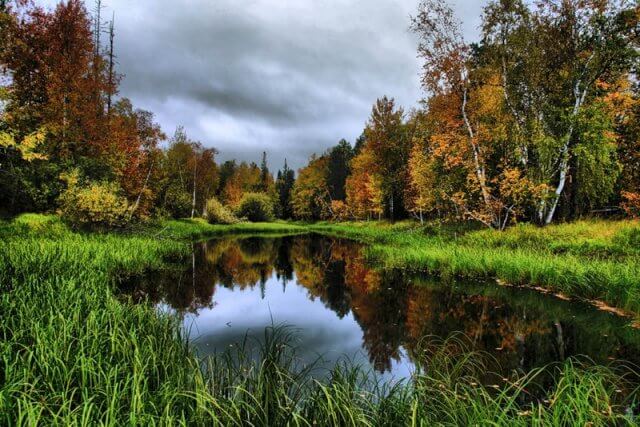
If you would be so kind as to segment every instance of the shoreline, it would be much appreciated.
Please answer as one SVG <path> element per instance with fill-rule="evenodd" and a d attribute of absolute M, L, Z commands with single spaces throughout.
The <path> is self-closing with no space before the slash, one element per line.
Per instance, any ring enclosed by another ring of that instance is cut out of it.
<path fill-rule="evenodd" d="M 356 366 L 333 372 L 328 382 L 309 381 L 295 368 L 294 355 L 281 351 L 290 347 L 286 331 L 265 331 L 272 339 L 258 361 L 233 365 L 222 355 L 209 361 L 206 369 L 190 347 L 177 319 L 159 313 L 151 306 L 117 298 L 113 287 L 119 278 L 166 267 L 173 261 L 187 255 L 191 240 L 224 234 L 263 235 L 275 236 L 311 232 L 354 238 L 372 245 L 368 253 L 374 259 L 383 254 L 382 267 L 407 265 L 413 258 L 396 258 L 411 251 L 418 244 L 436 247 L 448 238 L 447 229 L 435 237 L 430 229 L 416 227 L 414 223 L 388 224 L 315 224 L 283 223 L 212 226 L 202 221 L 173 221 L 127 233 L 73 233 L 57 217 L 28 214 L 0 224 L 0 310 L 4 313 L 0 328 L 0 358 L 5 362 L 0 390 L 0 423 L 11 424 L 17 420 L 32 424 L 81 424 L 88 419 L 113 425 L 146 424 L 227 425 L 283 423 L 296 419 L 296 424 L 309 425 L 315 420 L 330 419 L 351 425 L 405 425 L 451 421 L 470 425 L 490 418 L 500 425 L 547 423 L 559 417 L 577 423 L 607 424 L 629 420 L 625 414 L 634 399 L 633 387 L 620 386 L 638 375 L 621 367 L 589 366 L 572 359 L 544 368 L 563 372 L 547 391 L 547 400 L 561 405 L 538 402 L 519 404 L 538 371 L 521 375 L 496 390 L 476 386 L 483 358 L 455 338 L 438 343 L 428 363 L 441 363 L 442 370 L 426 371 L 396 389 L 367 392 L 362 384 L 349 380 L 362 374 Z M 617 250 L 625 263 L 634 261 L 636 254 L 623 254 L 617 234 L 626 232 L 628 223 L 610 223 L 616 230 L 600 240 L 600 249 Z M 479 237 L 471 231 L 455 241 L 471 245 Z M 568 226 L 598 229 L 601 223 Z M 500 238 L 517 239 L 508 232 Z M 460 378 L 451 372 L 465 372 Z"/>

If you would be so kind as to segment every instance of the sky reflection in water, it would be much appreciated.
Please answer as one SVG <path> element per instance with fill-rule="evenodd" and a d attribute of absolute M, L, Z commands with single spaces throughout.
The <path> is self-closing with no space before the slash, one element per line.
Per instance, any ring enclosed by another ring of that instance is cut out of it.
<path fill-rule="evenodd" d="M 627 326 L 627 321 L 578 303 L 563 301 L 533 292 L 470 282 L 445 283 L 433 278 L 411 276 L 400 271 L 379 272 L 366 264 L 362 246 L 349 241 L 311 235 L 279 238 L 227 238 L 194 245 L 193 255 L 187 264 L 172 271 L 144 277 L 127 290 L 138 299 L 147 299 L 160 306 L 180 313 L 193 343 L 201 355 L 219 352 L 243 340 L 246 334 L 260 338 L 265 328 L 275 323 L 295 326 L 299 357 L 307 364 L 322 356 L 326 368 L 346 358 L 373 369 L 387 378 L 403 378 L 409 376 L 421 353 L 421 344 L 427 336 L 446 337 L 455 332 L 462 332 L 468 336 L 473 347 L 491 354 L 498 361 L 492 368 L 505 374 L 515 371 L 522 372 L 576 355 L 586 354 L 596 362 L 605 363 L 614 358 L 637 361 L 640 340 L 639 333 Z"/>

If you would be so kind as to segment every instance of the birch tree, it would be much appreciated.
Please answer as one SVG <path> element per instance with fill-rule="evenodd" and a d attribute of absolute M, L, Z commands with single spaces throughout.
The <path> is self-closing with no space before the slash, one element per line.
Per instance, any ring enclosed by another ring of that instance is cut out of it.
<path fill-rule="evenodd" d="M 463 38 L 460 24 L 450 6 L 441 1 L 425 0 L 420 5 L 418 15 L 412 19 L 412 29 L 420 38 L 418 53 L 423 60 L 422 84 L 430 99 L 428 103 L 429 112 L 435 125 L 431 140 L 448 170 L 459 169 L 468 169 L 471 173 L 465 187 L 451 190 L 448 197 L 460 212 L 460 216 L 477 220 L 492 228 L 502 229 L 514 218 L 517 206 L 501 192 L 506 180 L 519 179 L 518 187 L 528 188 L 529 184 L 521 173 L 514 173 L 510 164 L 513 152 L 508 143 L 505 129 L 511 124 L 505 113 L 506 98 L 496 70 L 481 64 L 482 57 Z M 474 200 L 477 192 L 479 203 Z"/>
<path fill-rule="evenodd" d="M 547 57 L 550 61 L 545 68 L 558 81 L 557 85 L 548 85 L 547 90 L 562 89 L 561 93 L 548 93 L 548 100 L 556 103 L 555 114 L 547 115 L 547 128 L 555 130 L 554 135 L 560 146 L 552 159 L 554 166 L 551 179 L 551 194 L 538 208 L 538 219 L 545 224 L 551 223 L 567 185 L 567 181 L 571 173 L 570 166 L 578 140 L 576 134 L 579 118 L 597 83 L 629 70 L 635 54 L 634 45 L 638 39 L 638 6 L 631 1 L 620 0 L 587 1 L 579 0 L 544 0 L 539 2 L 539 11 L 536 15 L 538 27 L 546 36 Z M 548 120 L 554 120 L 559 126 L 552 124 Z"/>

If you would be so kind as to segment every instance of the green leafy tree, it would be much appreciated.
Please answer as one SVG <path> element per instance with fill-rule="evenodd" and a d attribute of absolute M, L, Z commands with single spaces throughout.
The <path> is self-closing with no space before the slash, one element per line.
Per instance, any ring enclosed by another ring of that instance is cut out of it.
<path fill-rule="evenodd" d="M 327 183 L 327 170 L 328 160 L 326 156 L 317 157 L 313 154 L 307 166 L 299 170 L 298 177 L 292 191 L 291 201 L 294 217 L 299 219 L 308 220 L 314 220 L 325 219 L 331 217 L 331 200 Z"/>
<path fill-rule="evenodd" d="M 246 219 L 252 222 L 266 222 L 273 221 L 274 217 L 274 210 L 271 197 L 263 193 L 246 193 L 242 198 L 235 214 L 242 219 Z"/>
<path fill-rule="evenodd" d="M 204 148 L 201 143 L 189 139 L 183 127 L 178 127 L 165 154 L 163 165 L 163 207 L 171 215 L 175 217 L 194 216 L 198 215 L 204 211 L 207 200 L 214 196 L 218 186 L 218 167 L 214 160 L 218 150 L 211 148 Z M 188 198 L 190 202 L 190 211 L 185 213 L 185 202 Z"/>
<path fill-rule="evenodd" d="M 228 180 L 232 177 L 235 172 L 237 168 L 237 164 L 235 160 L 228 160 L 220 165 L 219 170 L 219 184 L 217 194 L 221 195 L 222 191 L 224 188 Z"/>
<path fill-rule="evenodd" d="M 268 168 L 267 159 L 267 153 L 263 152 L 261 164 L 260 169 L 260 190 L 267 194 L 272 194 L 274 190 L 274 182 L 273 177 L 271 173 Z"/>
<path fill-rule="evenodd" d="M 574 148 L 573 166 L 575 179 L 570 185 L 569 193 L 572 198 L 572 215 L 578 216 L 598 207 L 607 205 L 614 194 L 616 184 L 620 175 L 621 169 L 617 156 L 617 147 L 612 120 L 602 104 L 594 103 L 584 108 L 578 119 L 576 132 L 578 140 Z"/>
<path fill-rule="evenodd" d="M 396 108 L 394 98 L 389 99 L 386 96 L 377 100 L 372 109 L 372 113 L 365 129 L 366 147 L 374 158 L 373 162 L 376 166 L 382 192 L 383 203 L 390 219 L 395 219 L 403 215 L 403 198 L 410 147 L 410 139 L 403 121 L 405 111 L 401 108 Z"/>
<path fill-rule="evenodd" d="M 546 224 L 551 222 L 562 204 L 565 218 L 576 213 L 577 198 L 583 198 L 584 192 L 578 188 L 588 188 L 592 185 L 580 179 L 591 178 L 580 171 L 580 164 L 609 169 L 603 176 L 616 176 L 617 167 L 604 152 L 608 150 L 609 143 L 601 137 L 596 148 L 593 139 L 587 144 L 599 154 L 592 156 L 585 153 L 584 115 L 610 85 L 630 72 L 637 55 L 638 31 L 638 15 L 636 2 L 623 0 L 607 0 L 599 2 L 541 0 L 533 10 L 516 0 L 491 2 L 487 8 L 484 19 L 484 44 L 493 51 L 493 65 L 501 71 L 505 100 L 514 119 L 515 136 L 521 147 L 519 153 L 530 177 L 549 189 L 535 208 L 537 221 Z M 586 113 L 595 121 L 593 126 L 598 127 L 600 119 L 590 113 Z M 602 182 L 604 194 L 608 194 L 609 183 Z"/>

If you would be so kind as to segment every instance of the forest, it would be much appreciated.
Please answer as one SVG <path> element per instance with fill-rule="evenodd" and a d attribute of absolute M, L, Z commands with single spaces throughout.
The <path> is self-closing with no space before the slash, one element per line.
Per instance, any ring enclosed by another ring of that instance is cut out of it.
<path fill-rule="evenodd" d="M 638 51 L 638 8 L 626 2 L 569 2 L 541 1 L 534 7 L 519 1 L 494 1 L 485 8 L 482 18 L 482 39 L 480 43 L 467 44 L 452 9 L 437 1 L 424 1 L 410 27 L 419 37 L 418 55 L 424 60 L 422 82 L 426 95 L 421 108 L 406 112 L 386 96 L 376 101 L 363 134 L 350 152 L 343 144 L 312 160 L 301 170 L 294 191 L 294 214 L 301 218 L 402 218 L 410 216 L 423 220 L 437 218 L 476 221 L 495 229 L 503 229 L 511 224 L 524 221 L 543 225 L 595 215 L 637 215 L 639 182 L 637 57 Z"/>
<path fill-rule="evenodd" d="M 421 79 L 424 90 L 421 107 L 406 111 L 386 95 L 377 99 L 361 136 L 352 144 L 344 140 L 320 155 L 315 155 L 296 173 L 285 164 L 275 175 L 267 167 L 267 153 L 255 153 L 261 164 L 232 161 L 216 163 L 217 150 L 192 139 L 181 126 L 169 138 L 154 120 L 153 112 L 136 109 L 129 100 L 118 95 L 117 47 L 116 26 L 89 12 L 82 1 L 63 2 L 50 11 L 22 1 L 2 3 L 1 63 L 5 78 L 1 91 L 0 154 L 2 189 L 0 204 L 5 214 L 59 211 L 78 226 L 118 227 L 152 218 L 206 217 L 208 200 L 232 215 L 248 218 L 240 209 L 244 196 L 268 211 L 265 218 L 309 220 L 399 219 L 470 221 L 501 230 L 519 221 L 543 225 L 593 216 L 637 216 L 640 212 L 640 95 L 637 78 L 639 32 L 637 6 L 625 1 L 561 2 L 545 0 L 533 6 L 517 0 L 490 2 L 483 11 L 480 43 L 465 42 L 455 12 L 442 1 L 423 1 L 409 26 L 419 39 L 417 53 L 423 62 Z"/>

